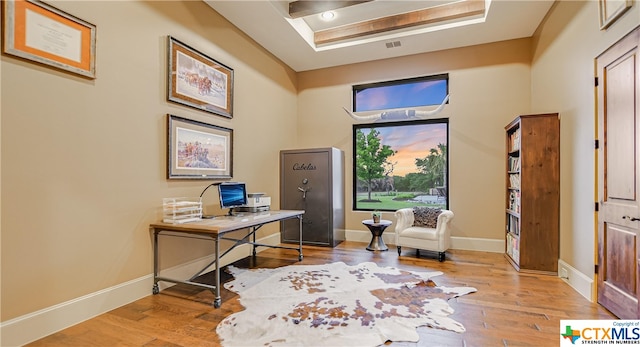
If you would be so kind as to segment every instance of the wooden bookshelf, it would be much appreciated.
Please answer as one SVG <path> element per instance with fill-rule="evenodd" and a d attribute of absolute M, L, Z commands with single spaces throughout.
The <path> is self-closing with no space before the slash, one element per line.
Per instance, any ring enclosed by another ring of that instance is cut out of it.
<path fill-rule="evenodd" d="M 560 130 L 558 113 L 523 115 L 517 117 L 505 127 L 506 133 L 506 181 L 505 256 L 518 271 L 551 274 L 557 274 L 559 253 L 559 176 L 560 178 L 559 161 Z"/>

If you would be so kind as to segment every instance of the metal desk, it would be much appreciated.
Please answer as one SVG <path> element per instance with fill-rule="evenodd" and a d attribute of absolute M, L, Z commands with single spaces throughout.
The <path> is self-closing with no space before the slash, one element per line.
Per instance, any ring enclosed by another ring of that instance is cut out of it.
<path fill-rule="evenodd" d="M 298 260 L 303 260 L 302 247 L 302 216 L 305 211 L 299 210 L 275 210 L 257 213 L 244 213 L 234 216 L 223 216 L 212 219 L 205 219 L 194 222 L 176 224 L 159 222 L 149 225 L 154 234 L 153 244 L 154 250 L 154 277 L 153 294 L 159 294 L 158 281 L 186 284 L 206 288 L 212 291 L 216 297 L 213 303 L 215 308 L 219 308 L 221 304 L 220 287 L 220 259 L 236 247 L 242 244 L 251 244 L 253 248 L 253 255 L 255 255 L 257 246 L 298 250 Z M 187 280 L 173 279 L 159 276 L 159 264 L 158 237 L 161 233 L 166 236 L 186 237 L 214 241 L 214 260 Z M 265 224 L 282 221 L 291 218 L 299 218 L 300 244 L 296 247 L 276 246 L 256 243 L 256 231 Z M 215 264 L 215 281 L 213 285 L 195 282 L 194 279 L 199 276 L 208 268 Z M 248 230 L 247 235 L 240 239 L 225 237 L 225 234 L 244 229 Z M 234 244 L 220 255 L 219 240 L 233 241 Z"/>

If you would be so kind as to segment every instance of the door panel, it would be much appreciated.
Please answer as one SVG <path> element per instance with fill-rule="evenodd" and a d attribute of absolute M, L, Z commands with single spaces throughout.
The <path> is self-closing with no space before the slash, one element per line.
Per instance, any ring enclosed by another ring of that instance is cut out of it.
<path fill-rule="evenodd" d="M 609 290 L 617 290 L 622 292 L 635 294 L 636 289 L 635 285 L 636 281 L 634 268 L 636 260 L 636 247 L 627 247 L 627 245 L 636 245 L 636 235 L 634 231 L 617 226 L 613 226 L 607 225 L 605 232 L 606 248 L 605 258 L 607 266 L 605 276 L 606 280 L 604 286 L 610 286 Z"/>
<path fill-rule="evenodd" d="M 640 29 L 637 29 L 618 42 L 596 59 L 598 83 L 597 96 L 598 137 L 600 145 L 597 155 L 597 164 L 598 196 L 600 209 L 598 213 L 598 267 L 597 280 L 598 302 L 621 319 L 635 319 L 639 317 L 638 303 L 639 283 L 638 279 L 640 255 L 638 251 L 640 224 L 640 210 L 637 196 L 639 159 L 638 158 L 638 125 L 637 108 L 640 103 L 638 93 L 640 66 L 638 56 Z"/>
<path fill-rule="evenodd" d="M 636 153 L 634 144 L 635 140 L 634 114 L 633 110 L 635 94 L 634 88 L 620 88 L 620 86 L 633 86 L 635 59 L 635 53 L 624 57 L 607 69 L 606 85 L 607 111 L 606 123 L 607 135 L 606 140 L 608 151 L 613 154 L 606 157 L 608 175 L 607 184 L 607 193 L 610 198 L 631 200 L 635 199 L 635 163 Z"/>

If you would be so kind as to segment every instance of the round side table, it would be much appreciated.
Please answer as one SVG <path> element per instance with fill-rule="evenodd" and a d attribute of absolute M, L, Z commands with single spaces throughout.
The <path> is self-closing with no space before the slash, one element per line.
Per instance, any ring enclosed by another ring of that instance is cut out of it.
<path fill-rule="evenodd" d="M 386 245 L 383 240 L 382 235 L 385 229 L 393 223 L 388 220 L 381 219 L 378 223 L 374 223 L 372 219 L 364 220 L 363 219 L 362 224 L 366 225 L 372 234 L 372 238 L 369 244 L 366 249 L 370 251 L 386 251 L 389 249 Z"/>

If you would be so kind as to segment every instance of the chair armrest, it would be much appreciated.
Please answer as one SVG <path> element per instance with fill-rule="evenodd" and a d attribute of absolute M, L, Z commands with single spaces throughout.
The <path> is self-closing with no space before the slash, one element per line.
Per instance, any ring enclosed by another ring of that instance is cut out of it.
<path fill-rule="evenodd" d="M 414 222 L 413 208 L 404 208 L 396 211 L 395 214 L 396 218 L 395 235 L 395 239 L 396 245 L 400 245 L 399 240 L 400 233 L 404 230 L 412 226 Z"/>
<path fill-rule="evenodd" d="M 412 226 L 414 222 L 413 208 L 404 208 L 398 210 L 395 212 L 396 222 L 395 230 L 396 236 L 402 231 Z"/>
<path fill-rule="evenodd" d="M 437 222 L 436 229 L 436 233 L 439 235 L 447 233 L 449 233 L 449 222 L 453 219 L 454 215 L 453 211 L 447 210 L 442 210 L 442 211 L 438 217 Z"/>

